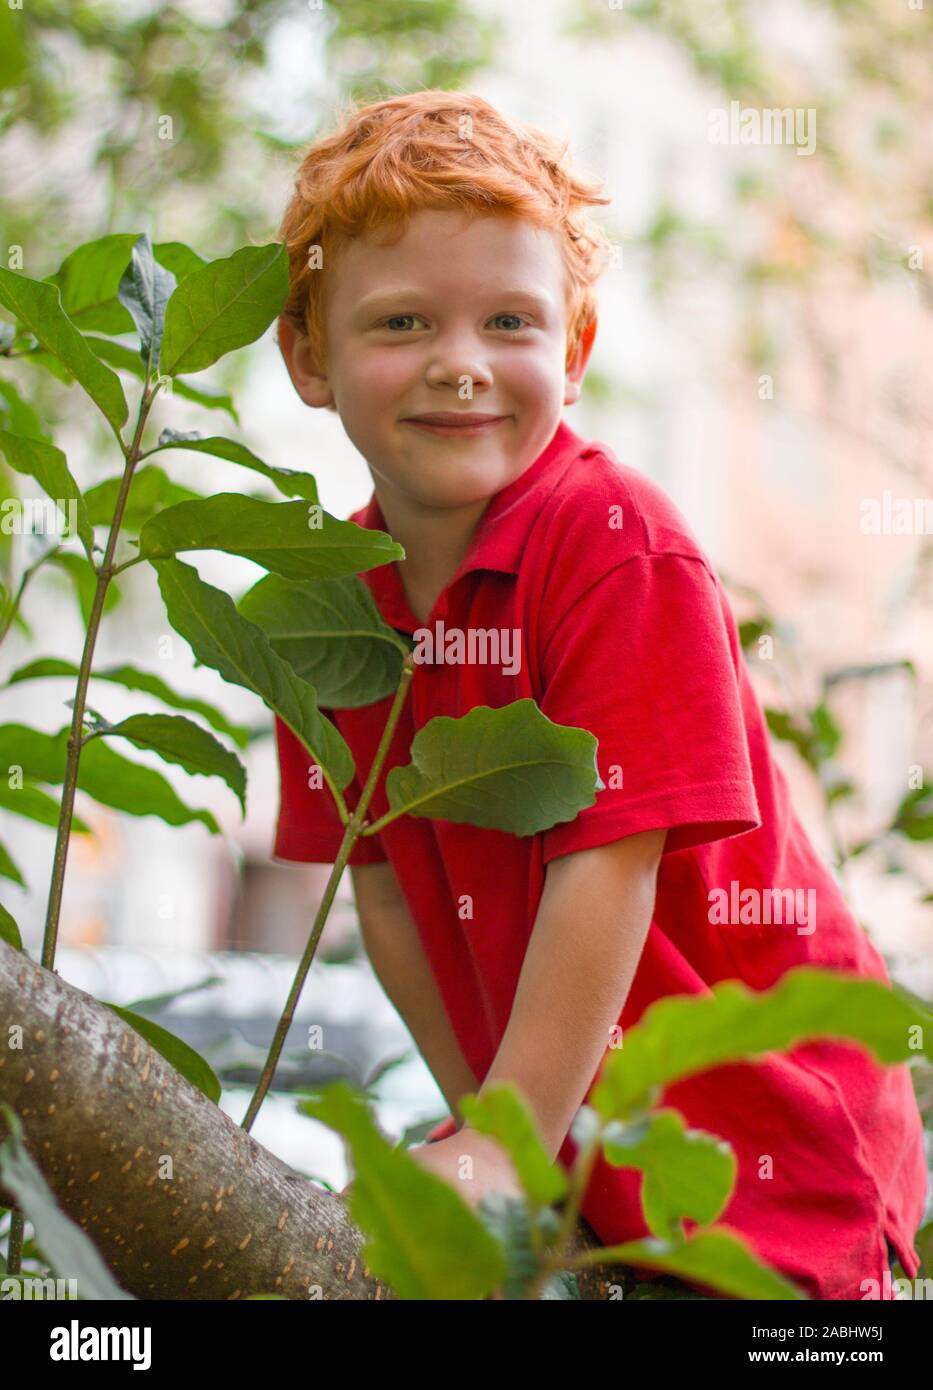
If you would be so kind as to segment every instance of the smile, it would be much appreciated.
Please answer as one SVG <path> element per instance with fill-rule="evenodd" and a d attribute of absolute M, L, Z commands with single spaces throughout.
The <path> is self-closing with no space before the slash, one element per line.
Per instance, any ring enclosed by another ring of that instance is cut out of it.
<path fill-rule="evenodd" d="M 497 417 L 493 419 L 482 420 L 470 423 L 442 424 L 414 419 L 406 419 L 401 422 L 423 431 L 442 436 L 473 436 L 485 434 L 505 422 L 508 417 Z"/>

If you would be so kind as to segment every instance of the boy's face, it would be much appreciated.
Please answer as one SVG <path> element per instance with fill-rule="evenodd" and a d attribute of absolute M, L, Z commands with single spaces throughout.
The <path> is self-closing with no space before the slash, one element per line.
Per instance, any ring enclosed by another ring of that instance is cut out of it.
<path fill-rule="evenodd" d="M 462 212 L 431 209 L 414 213 L 404 235 L 392 245 L 381 245 L 367 236 L 342 246 L 331 269 L 324 305 L 328 358 L 326 374 L 318 375 L 306 341 L 282 320 L 279 339 L 293 382 L 309 406 L 334 405 L 352 442 L 368 462 L 380 496 L 400 507 L 454 508 L 486 500 L 524 472 L 548 444 L 560 420 L 562 406 L 576 401 L 595 330 L 594 323 L 567 366 L 567 277 L 555 233 L 509 215 L 470 217 Z M 462 419 L 472 415 L 495 417 L 475 428 L 428 428 L 413 418 L 441 411 Z"/>

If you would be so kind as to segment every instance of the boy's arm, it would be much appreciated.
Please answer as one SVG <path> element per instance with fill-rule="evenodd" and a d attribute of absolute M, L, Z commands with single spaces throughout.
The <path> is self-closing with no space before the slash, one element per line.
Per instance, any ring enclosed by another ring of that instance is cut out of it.
<path fill-rule="evenodd" d="M 458 1104 L 462 1095 L 479 1091 L 479 1083 L 465 1059 L 452 1028 L 414 922 L 392 866 L 388 861 L 369 865 L 350 867 L 364 945 L 377 977 L 408 1028 L 453 1113 L 461 1121 Z"/>
<path fill-rule="evenodd" d="M 662 829 L 635 834 L 602 846 L 558 856 L 547 864 L 546 880 L 518 984 L 509 1022 L 479 1094 L 494 1083 L 514 1083 L 532 1110 L 551 1157 L 555 1158 L 609 1045 L 611 1027 L 618 1021 L 640 958 L 655 903 L 657 870 L 667 831 Z"/>

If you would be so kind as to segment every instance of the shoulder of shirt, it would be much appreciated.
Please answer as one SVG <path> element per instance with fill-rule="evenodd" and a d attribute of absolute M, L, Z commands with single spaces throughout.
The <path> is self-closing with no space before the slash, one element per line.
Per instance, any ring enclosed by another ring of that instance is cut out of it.
<path fill-rule="evenodd" d="M 568 529 L 585 532 L 590 543 L 616 564 L 640 555 L 679 555 L 708 562 L 689 524 L 673 500 L 658 483 L 636 468 L 620 462 L 606 444 L 594 440 L 571 462 L 551 496 L 544 520 L 565 533 Z"/>

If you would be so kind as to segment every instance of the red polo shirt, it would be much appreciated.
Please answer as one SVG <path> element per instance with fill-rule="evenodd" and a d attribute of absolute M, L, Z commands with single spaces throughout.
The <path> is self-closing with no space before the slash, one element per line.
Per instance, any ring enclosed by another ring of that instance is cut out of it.
<path fill-rule="evenodd" d="M 390 859 L 410 908 L 455 1033 L 478 1080 L 485 1076 L 503 1035 L 551 859 L 652 828 L 668 827 L 652 923 L 619 1024 L 629 1029 L 652 1002 L 668 995 L 706 993 L 715 982 L 732 978 L 764 991 L 797 964 L 835 967 L 888 982 L 883 961 L 848 909 L 834 878 L 813 849 L 790 803 L 722 587 L 681 514 L 660 488 L 599 443 L 587 444 L 562 421 L 551 442 L 528 469 L 491 499 L 459 568 L 424 626 L 520 633 L 520 652 L 474 648 L 472 660 L 418 665 L 370 807 L 371 820 L 386 812 L 385 774 L 408 761 L 413 734 L 436 715 L 460 717 L 478 705 L 500 707 L 529 696 L 551 720 L 593 732 L 603 790 L 574 818 L 528 838 L 441 820 L 402 816 L 375 838 L 358 841 L 350 865 Z M 861 1280 L 883 1277 L 888 1235 L 909 1278 L 918 1272 L 913 1236 L 922 1218 L 927 1180 L 920 1118 L 906 1065 L 882 1067 L 855 1044 L 825 1042 L 708 1072 L 665 1089 L 658 1104 L 677 1108 L 689 1125 L 728 1139 L 738 1159 L 737 1188 L 720 1218 L 813 1297 L 861 1299 Z M 282 796 L 273 857 L 333 863 L 343 834 L 327 791 L 308 788 L 309 756 L 291 731 L 276 717 Z M 641 1175 L 597 1161 L 582 1212 L 607 1245 L 648 1235 L 639 1200 Z M 330 711 L 365 779 L 392 703 L 391 696 L 366 708 Z M 411 635 L 422 626 L 407 604 L 395 562 L 362 574 L 386 623 Z M 776 922 L 763 889 L 796 889 L 794 922 Z M 386 530 L 376 495 L 351 519 L 365 527 Z M 735 910 L 747 888 L 758 890 L 760 910 Z M 568 1135 L 558 1157 L 571 1163 L 576 1148 Z M 347 806 L 355 807 L 361 781 L 346 788 Z"/>

